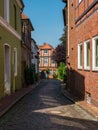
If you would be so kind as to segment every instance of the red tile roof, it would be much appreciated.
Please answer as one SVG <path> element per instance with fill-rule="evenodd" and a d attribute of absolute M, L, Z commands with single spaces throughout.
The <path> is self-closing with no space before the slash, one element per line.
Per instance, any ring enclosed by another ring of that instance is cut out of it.
<path fill-rule="evenodd" d="M 53 48 L 50 44 L 46 43 L 42 44 L 44 45 L 39 46 L 40 49 L 53 49 Z"/>

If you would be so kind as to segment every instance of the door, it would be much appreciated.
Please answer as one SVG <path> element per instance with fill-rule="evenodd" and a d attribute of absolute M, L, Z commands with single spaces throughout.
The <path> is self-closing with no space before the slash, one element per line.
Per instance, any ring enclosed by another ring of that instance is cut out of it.
<path fill-rule="evenodd" d="M 5 55 L 4 60 L 4 81 L 5 85 L 4 92 L 6 94 L 10 94 L 11 90 L 10 77 L 10 47 L 8 45 L 4 45 L 4 54 L 5 52 L 4 57 Z"/>

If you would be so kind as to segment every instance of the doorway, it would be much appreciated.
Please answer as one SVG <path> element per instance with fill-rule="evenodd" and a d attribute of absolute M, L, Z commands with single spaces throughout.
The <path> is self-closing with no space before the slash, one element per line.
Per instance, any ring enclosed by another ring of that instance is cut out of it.
<path fill-rule="evenodd" d="M 11 83 L 10 78 L 10 49 L 9 45 L 4 45 L 4 94 L 10 94 L 11 90 L 11 84 L 10 81 Z"/>

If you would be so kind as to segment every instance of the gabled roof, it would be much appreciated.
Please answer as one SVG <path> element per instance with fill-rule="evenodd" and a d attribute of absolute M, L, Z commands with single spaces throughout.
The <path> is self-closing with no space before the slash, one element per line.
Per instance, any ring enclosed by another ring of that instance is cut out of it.
<path fill-rule="evenodd" d="M 28 19 L 28 18 L 23 12 L 21 15 L 22 20 L 23 19 Z"/>
<path fill-rule="evenodd" d="M 21 17 L 22 20 L 27 20 L 29 23 L 31 27 L 32 32 L 34 29 L 34 28 L 29 18 L 22 12 Z"/>
<path fill-rule="evenodd" d="M 51 45 L 47 43 L 43 43 L 43 45 L 39 46 L 39 49 L 54 49 L 52 45 L 51 47 Z"/>
<path fill-rule="evenodd" d="M 31 40 L 32 40 L 36 48 L 39 49 L 37 43 L 36 45 L 36 41 L 32 38 Z"/>

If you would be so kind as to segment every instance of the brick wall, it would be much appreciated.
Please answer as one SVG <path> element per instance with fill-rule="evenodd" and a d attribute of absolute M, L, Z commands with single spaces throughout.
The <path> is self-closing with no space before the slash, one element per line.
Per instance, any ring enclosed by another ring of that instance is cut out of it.
<path fill-rule="evenodd" d="M 92 38 L 96 36 L 98 36 L 98 2 L 95 0 L 83 0 L 79 3 L 78 4 L 78 0 L 71 0 L 66 2 L 68 2 L 68 8 L 70 9 L 67 9 L 69 13 L 68 12 L 68 17 L 67 36 L 68 34 L 67 39 L 68 39 L 67 44 L 69 44 L 69 45 L 68 64 L 67 64 L 69 69 L 68 73 L 69 83 L 69 88 L 71 92 L 82 99 L 87 99 L 91 100 L 91 103 L 96 104 L 94 105 L 98 106 L 98 71 L 93 71 L 92 68 Z M 90 70 L 85 70 L 84 67 L 84 42 L 87 40 L 91 41 L 90 42 Z M 78 69 L 78 44 L 81 43 L 82 43 L 82 69 Z"/>
<path fill-rule="evenodd" d="M 78 75 L 74 78 L 76 78 L 75 85 L 76 90 L 77 90 L 84 95 L 85 100 L 86 98 L 86 94 L 89 93 L 91 97 L 91 102 L 97 105 L 98 105 L 98 75 L 97 71 L 93 71 L 92 68 L 92 39 L 94 36 L 98 36 L 98 11 L 95 9 L 98 8 L 98 1 L 97 4 L 93 7 L 80 19 L 76 22 L 76 42 L 75 46 L 77 47 L 80 42 L 82 43 L 83 49 L 82 55 L 82 59 L 83 63 L 82 61 L 83 68 L 81 70 L 77 69 L 78 61 L 76 56 L 76 72 L 78 72 L 78 74 L 85 78 L 82 78 L 78 77 Z M 77 2 L 76 4 L 75 17 L 76 20 L 85 13 L 89 6 L 90 8 L 91 4 L 93 4 L 94 1 L 91 0 L 91 1 L 86 0 L 86 2 L 83 0 L 80 4 L 79 6 Z M 84 42 L 87 40 L 91 41 L 90 42 L 90 70 L 85 70 L 84 67 Z M 76 55 L 78 55 L 77 51 L 78 52 L 77 48 L 76 47 Z M 77 82 L 79 81 L 80 83 Z"/>

